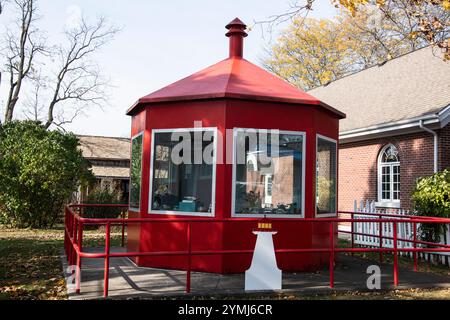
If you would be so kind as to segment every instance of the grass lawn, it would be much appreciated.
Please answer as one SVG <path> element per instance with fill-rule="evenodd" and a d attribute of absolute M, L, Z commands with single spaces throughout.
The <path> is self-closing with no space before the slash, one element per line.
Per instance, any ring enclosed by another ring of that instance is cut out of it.
<path fill-rule="evenodd" d="M 67 298 L 65 282 L 62 271 L 60 256 L 63 245 L 63 227 L 50 230 L 29 230 L 7 229 L 0 227 L 0 299 L 21 299 L 58 300 Z M 84 246 L 103 246 L 104 232 L 100 231 L 85 231 Z M 112 233 L 111 241 L 113 245 L 118 245 L 120 240 L 120 233 Z"/>
<path fill-rule="evenodd" d="M 8 229 L 0 228 L 0 299 L 23 299 L 56 300 L 67 299 L 67 295 L 60 257 L 63 246 L 63 227 L 50 230 L 28 230 Z M 238 297 L 228 296 L 206 297 L 194 297 L 194 299 L 202 299 L 221 298 L 225 299 L 248 298 L 252 299 L 313 300 L 341 300 L 346 299 L 357 300 L 410 299 L 450 299 L 450 289 L 415 289 L 413 290 L 399 290 L 383 292 L 338 292 L 327 295 L 299 295 L 295 294 L 255 295 Z M 84 240 L 84 246 L 104 246 L 104 230 L 85 231 Z M 420 263 L 420 271 L 450 275 L 449 267 Z M 120 243 L 121 237 L 120 232 L 113 232 L 111 237 L 112 245 L 117 247 Z M 400 265 L 412 269 L 412 260 L 400 257 Z M 365 258 L 374 260 L 378 259 L 378 254 L 360 255 Z M 385 262 L 392 263 L 392 255 L 385 255 Z M 346 242 L 340 240 L 340 246 L 347 246 Z"/>
<path fill-rule="evenodd" d="M 450 276 L 450 267 L 439 263 L 432 263 L 418 259 L 418 271 L 422 272 L 426 272 L 438 274 L 446 276 Z M 403 256 L 399 256 L 398 261 L 399 267 L 407 269 L 414 269 L 414 263 L 413 259 Z M 368 253 L 355 253 L 354 255 L 361 258 L 370 260 L 375 262 L 379 262 L 380 257 L 379 253 L 373 252 Z M 394 255 L 389 253 L 383 253 L 383 263 L 393 265 Z M 339 239 L 339 247 L 351 247 L 350 242 L 342 239 Z"/>
<path fill-rule="evenodd" d="M 245 299 L 256 300 L 264 300 L 268 299 L 275 300 L 450 300 L 450 289 L 411 289 L 409 290 L 395 290 L 391 291 L 369 292 L 352 291 L 350 292 L 337 292 L 330 294 L 326 294 L 308 295 L 292 293 L 286 294 L 276 294 L 260 295 L 256 294 L 237 296 L 231 296 L 219 295 L 212 297 L 207 297 L 201 296 L 193 297 L 190 299 L 197 300 L 222 299 L 227 300 Z"/>

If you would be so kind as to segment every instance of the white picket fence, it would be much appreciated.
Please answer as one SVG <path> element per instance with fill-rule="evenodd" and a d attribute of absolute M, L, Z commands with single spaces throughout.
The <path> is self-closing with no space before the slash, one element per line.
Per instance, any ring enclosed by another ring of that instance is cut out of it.
<path fill-rule="evenodd" d="M 382 229 L 382 236 L 393 238 L 393 223 L 365 222 L 357 222 L 353 224 L 353 231 L 359 234 L 353 235 L 355 244 L 370 247 L 380 247 L 380 224 Z M 398 219 L 402 219 L 402 216 L 410 215 L 410 211 L 402 209 L 380 208 L 376 206 L 374 201 L 360 201 L 359 204 L 355 200 L 354 212 L 359 213 L 354 215 L 354 219 L 372 219 L 377 218 L 372 215 L 366 215 L 363 213 L 380 214 L 398 215 Z M 414 223 L 399 223 L 397 226 L 397 237 L 401 239 L 414 240 Z M 450 253 L 420 253 L 419 258 L 429 261 L 434 254 L 432 261 L 437 261 L 445 265 L 450 265 Z M 445 234 L 441 235 L 441 243 L 445 244 L 449 244 L 450 240 L 450 224 Z M 397 244 L 397 248 L 410 248 L 414 247 L 413 243 L 399 240 Z M 383 248 L 393 248 L 394 244 L 392 239 L 387 239 L 383 238 L 382 243 Z M 412 253 L 401 253 L 401 255 L 412 257 Z M 417 230 L 421 226 L 417 224 Z M 405 217 L 405 220 L 409 219 Z M 380 218 L 384 217 L 381 215 Z"/>

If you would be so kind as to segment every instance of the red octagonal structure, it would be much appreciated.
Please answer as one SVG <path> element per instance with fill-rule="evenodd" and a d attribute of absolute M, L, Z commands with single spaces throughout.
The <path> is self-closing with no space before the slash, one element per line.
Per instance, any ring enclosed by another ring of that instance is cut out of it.
<path fill-rule="evenodd" d="M 256 239 L 251 230 L 259 219 L 265 217 L 273 221 L 278 233 L 274 238 L 275 248 L 303 248 L 326 247 L 329 241 L 327 224 L 295 223 L 303 219 L 337 216 L 337 146 L 339 122 L 345 115 L 248 61 L 243 58 L 243 42 L 246 26 L 238 18 L 226 26 L 230 43 L 230 53 L 227 59 L 140 99 L 127 111 L 132 118 L 132 159 L 130 201 L 130 217 L 169 220 L 178 218 L 209 219 L 192 225 L 192 250 L 232 250 L 253 249 Z M 128 231 L 128 251 L 186 251 L 186 223 L 167 223 L 131 225 Z M 192 270 L 220 273 L 244 272 L 250 266 L 251 254 L 219 255 L 197 256 L 192 258 Z M 303 254 L 283 253 L 277 255 L 278 267 L 286 272 L 316 269 L 327 263 L 329 255 L 320 253 Z M 134 260 L 140 266 L 186 270 L 186 257 L 180 256 L 139 257 Z M 210 161 L 194 159 L 184 151 L 179 152 L 177 142 L 183 142 L 202 154 L 211 154 Z M 188 164 L 174 161 L 173 154 L 192 161 Z M 255 218 L 255 222 L 238 222 L 244 218 Z M 293 221 L 284 222 L 287 217 Z"/>

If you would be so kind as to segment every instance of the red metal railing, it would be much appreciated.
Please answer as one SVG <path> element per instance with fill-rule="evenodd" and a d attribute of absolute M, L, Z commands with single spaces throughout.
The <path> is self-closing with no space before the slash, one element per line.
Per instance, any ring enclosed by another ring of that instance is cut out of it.
<path fill-rule="evenodd" d="M 191 287 L 191 260 L 193 256 L 203 256 L 212 255 L 253 253 L 253 250 L 213 250 L 193 251 L 191 241 L 192 224 L 204 222 L 226 223 L 253 222 L 257 223 L 261 219 L 253 218 L 225 219 L 189 219 L 185 218 L 175 219 L 153 219 L 135 218 L 125 219 L 123 215 L 117 219 L 91 219 L 82 217 L 82 208 L 93 207 L 128 208 L 126 205 L 70 205 L 65 208 L 65 232 L 64 245 L 69 265 L 76 265 L 75 275 L 76 291 L 79 295 L 81 291 L 81 258 L 104 258 L 104 297 L 108 297 L 109 285 L 109 264 L 111 258 L 128 257 L 161 256 L 187 256 L 186 293 L 190 293 Z M 343 215 L 348 214 L 352 218 L 310 218 L 300 219 L 278 218 L 272 220 L 276 228 L 276 222 L 311 223 L 329 224 L 329 247 L 325 248 L 275 249 L 276 253 L 326 253 L 330 254 L 329 265 L 330 288 L 334 288 L 334 274 L 335 254 L 340 253 L 379 252 L 381 262 L 383 253 L 394 253 L 394 285 L 398 287 L 398 253 L 403 252 L 412 252 L 414 256 L 414 270 L 417 271 L 417 252 L 424 252 L 450 252 L 450 245 L 440 244 L 417 240 L 417 224 L 435 223 L 442 224 L 450 224 L 450 219 L 427 217 L 408 216 L 402 215 L 400 219 L 397 215 L 370 213 L 363 213 L 374 218 L 361 220 L 354 218 L 355 212 L 338 212 Z M 122 226 L 122 247 L 124 244 L 125 226 L 130 224 L 185 223 L 187 227 L 186 241 L 188 250 L 184 251 L 137 252 L 110 252 L 111 226 Z M 355 247 L 353 236 L 361 233 L 354 232 L 353 227 L 355 223 L 372 223 L 370 222 L 380 223 L 380 229 L 383 224 L 388 223 L 393 225 L 393 237 L 381 234 L 368 236 L 380 238 L 380 244 L 379 248 L 361 247 Z M 87 225 L 105 225 L 105 253 L 89 253 L 83 251 L 83 228 Z M 414 239 L 406 239 L 398 238 L 397 233 L 398 224 L 409 223 L 414 224 Z M 334 240 L 337 232 L 348 233 L 352 235 L 352 246 L 348 248 L 337 248 Z M 352 227 L 350 232 L 337 229 L 339 223 L 350 223 Z M 409 242 L 414 244 L 414 248 L 398 248 L 398 242 Z M 388 239 L 393 240 L 393 248 L 384 248 L 382 239 Z M 417 246 L 427 244 L 427 248 Z"/>

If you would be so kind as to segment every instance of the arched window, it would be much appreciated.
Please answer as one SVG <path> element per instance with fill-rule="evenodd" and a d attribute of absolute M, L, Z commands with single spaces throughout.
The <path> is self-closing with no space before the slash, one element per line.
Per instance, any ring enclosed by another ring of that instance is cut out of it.
<path fill-rule="evenodd" d="M 398 149 L 394 145 L 390 144 L 382 149 L 379 156 L 378 161 L 378 197 L 380 202 L 400 202 L 400 159 Z"/>

